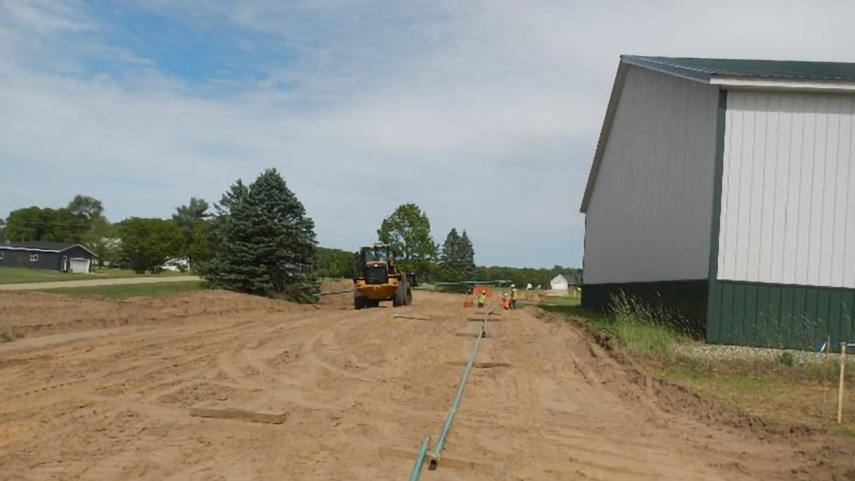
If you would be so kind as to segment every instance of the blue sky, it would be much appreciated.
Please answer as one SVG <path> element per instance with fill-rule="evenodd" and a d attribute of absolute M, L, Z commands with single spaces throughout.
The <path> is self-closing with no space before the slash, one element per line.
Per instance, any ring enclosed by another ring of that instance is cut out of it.
<path fill-rule="evenodd" d="M 215 202 L 235 179 L 251 180 L 266 167 L 277 167 L 315 220 L 322 245 L 350 249 L 373 241 L 379 222 L 400 203 L 416 202 L 430 215 L 435 239 L 440 242 L 451 227 L 468 230 L 475 243 L 478 263 L 524 266 L 582 265 L 584 221 L 579 204 L 620 53 L 852 61 L 855 47 L 848 23 L 855 9 L 851 2 L 740 1 L 700 2 L 650 0 L 646 2 L 612 1 L 471 0 L 467 1 L 260 0 L 224 1 L 179 0 L 99 1 L 66 0 L 0 0 L 0 136 L 0 216 L 29 205 L 61 206 L 79 192 L 102 199 L 112 221 L 132 215 L 166 217 L 193 195 Z"/>

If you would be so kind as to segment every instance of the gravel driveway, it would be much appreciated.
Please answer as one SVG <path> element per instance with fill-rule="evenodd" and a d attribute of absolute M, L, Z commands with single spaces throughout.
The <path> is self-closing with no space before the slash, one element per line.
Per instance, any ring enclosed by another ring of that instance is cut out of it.
<path fill-rule="evenodd" d="M 95 286 L 120 285 L 184 282 L 189 282 L 202 280 L 197 276 L 171 276 L 167 277 L 147 277 L 125 278 L 102 279 L 67 281 L 45 282 L 39 282 L 15 284 L 8 284 L 0 285 L 0 290 L 39 290 L 61 288 L 88 287 Z"/>

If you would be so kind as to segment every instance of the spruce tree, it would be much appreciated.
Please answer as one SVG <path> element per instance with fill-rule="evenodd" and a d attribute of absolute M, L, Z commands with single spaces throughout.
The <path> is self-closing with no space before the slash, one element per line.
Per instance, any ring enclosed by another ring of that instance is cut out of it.
<path fill-rule="evenodd" d="M 474 260 L 475 254 L 474 247 L 465 230 L 464 229 L 461 239 L 462 249 L 461 247 L 462 254 L 461 267 L 463 271 L 465 279 L 470 280 L 474 279 L 476 270 L 476 265 Z"/>
<path fill-rule="evenodd" d="M 464 276 L 464 272 L 462 268 L 463 250 L 463 246 L 462 239 L 457 232 L 456 228 L 452 228 L 443 244 L 440 260 L 442 269 L 441 273 L 444 280 L 453 282 L 463 280 Z"/>
<path fill-rule="evenodd" d="M 454 264 L 457 259 L 459 258 L 461 245 L 461 238 L 457 232 L 456 228 L 452 228 L 443 244 L 440 260 L 442 264 L 449 265 Z"/>
<path fill-rule="evenodd" d="M 313 273 L 316 245 L 313 220 L 308 217 L 302 204 L 288 188 L 285 182 L 275 169 L 268 169 L 247 187 L 239 180 L 226 192 L 217 208 L 218 215 L 214 223 L 215 255 L 205 275 L 212 286 L 245 293 L 287 298 L 298 301 L 311 301 L 317 292 L 317 285 Z"/>

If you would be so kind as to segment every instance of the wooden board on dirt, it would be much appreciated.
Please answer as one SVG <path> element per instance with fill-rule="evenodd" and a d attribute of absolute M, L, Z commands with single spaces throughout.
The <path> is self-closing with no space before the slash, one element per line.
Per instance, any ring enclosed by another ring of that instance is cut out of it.
<path fill-rule="evenodd" d="M 227 402 L 205 402 L 191 407 L 189 411 L 191 416 L 196 417 L 219 419 L 229 419 L 272 424 L 282 424 L 287 420 L 288 410 L 266 406 L 240 405 L 233 405 Z"/>

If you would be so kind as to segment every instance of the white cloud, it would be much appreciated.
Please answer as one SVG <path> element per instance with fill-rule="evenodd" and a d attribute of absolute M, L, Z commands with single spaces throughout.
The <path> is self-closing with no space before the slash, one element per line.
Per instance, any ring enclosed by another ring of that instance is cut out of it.
<path fill-rule="evenodd" d="M 102 199 L 113 220 L 131 215 L 164 216 L 193 195 L 216 201 L 236 177 L 250 180 L 267 166 L 277 166 L 315 219 L 322 244 L 348 248 L 372 241 L 376 226 L 401 202 L 417 202 L 430 216 L 439 242 L 452 226 L 467 229 L 475 242 L 479 263 L 525 265 L 580 264 L 584 218 L 577 211 L 619 54 L 848 60 L 854 49 L 848 24 L 855 6 L 842 2 L 580 2 L 484 0 L 480 2 L 286 2 L 259 0 L 215 4 L 190 0 L 140 4 L 191 29 L 210 28 L 237 30 L 244 48 L 273 53 L 261 80 L 177 78 L 160 68 L 156 61 L 105 40 L 117 27 L 95 20 L 78 2 L 0 2 L 6 19 L 0 25 L 0 118 L 8 119 L 0 133 L 0 163 L 6 175 L 0 179 L 0 214 L 29 205 L 61 205 L 79 191 Z M 93 57 L 126 67 L 94 75 L 85 66 Z"/>

